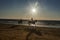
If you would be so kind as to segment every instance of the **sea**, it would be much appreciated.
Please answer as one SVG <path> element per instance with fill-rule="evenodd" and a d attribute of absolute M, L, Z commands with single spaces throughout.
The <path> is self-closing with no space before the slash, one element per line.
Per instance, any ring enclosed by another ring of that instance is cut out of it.
<path fill-rule="evenodd" d="M 55 23 L 55 24 L 52 24 L 53 22 L 49 24 L 46 24 L 47 22 L 39 22 L 38 20 L 35 24 L 32 24 L 32 23 L 29 25 L 27 21 L 23 21 L 22 23 L 18 23 L 18 21 L 0 21 L 0 23 L 2 23 L 2 24 L 26 25 L 26 26 L 33 26 L 33 27 L 49 27 L 49 28 L 60 28 L 60 24 Z M 57 24 L 57 25 L 56 25 Z"/>

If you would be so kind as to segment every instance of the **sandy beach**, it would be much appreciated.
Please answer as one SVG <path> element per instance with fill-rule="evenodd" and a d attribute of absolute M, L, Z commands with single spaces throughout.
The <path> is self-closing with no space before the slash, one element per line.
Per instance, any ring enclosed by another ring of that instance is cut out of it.
<path fill-rule="evenodd" d="M 0 24 L 0 40 L 27 40 L 27 39 L 26 39 L 28 34 L 29 34 L 31 30 L 29 30 L 29 26 L 31 28 L 30 26 L 18 25 L 5 24 Z M 53 28 L 41 27 L 36 27 L 36 30 L 34 31 L 40 31 L 42 35 L 39 35 L 33 32 L 32 32 L 28 38 L 28 39 L 29 40 L 60 40 L 60 28 Z"/>

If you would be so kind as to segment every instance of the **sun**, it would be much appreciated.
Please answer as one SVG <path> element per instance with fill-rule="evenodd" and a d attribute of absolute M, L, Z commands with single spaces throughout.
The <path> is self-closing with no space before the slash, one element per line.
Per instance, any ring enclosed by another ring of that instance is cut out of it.
<path fill-rule="evenodd" d="M 35 13 L 36 11 L 35 7 L 34 9 L 33 7 L 32 12 Z"/>

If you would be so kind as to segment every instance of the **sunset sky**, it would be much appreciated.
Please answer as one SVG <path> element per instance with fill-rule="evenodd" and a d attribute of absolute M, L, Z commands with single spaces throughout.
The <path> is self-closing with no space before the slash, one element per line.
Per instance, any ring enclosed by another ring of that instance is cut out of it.
<path fill-rule="evenodd" d="M 32 16 L 34 19 L 39 19 L 39 20 L 60 20 L 60 0 L 0 0 L 0 18 L 9 18 L 9 19 L 25 19 L 26 18 L 26 19 L 30 19 Z M 33 13 L 32 11 L 34 11 Z M 33 9 L 35 9 L 33 10 Z"/>

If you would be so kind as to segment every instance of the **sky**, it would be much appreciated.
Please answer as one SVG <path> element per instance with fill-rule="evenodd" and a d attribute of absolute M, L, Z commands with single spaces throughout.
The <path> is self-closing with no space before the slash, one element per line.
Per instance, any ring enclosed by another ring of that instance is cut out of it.
<path fill-rule="evenodd" d="M 0 0 L 0 18 L 8 18 L 8 19 L 30 19 L 30 18 L 33 18 L 38 20 L 60 20 L 60 0 Z M 35 10 L 35 12 L 33 12 Z M 33 9 L 34 9 L 34 10 Z M 32 11 L 33 10 L 33 11 Z"/>

